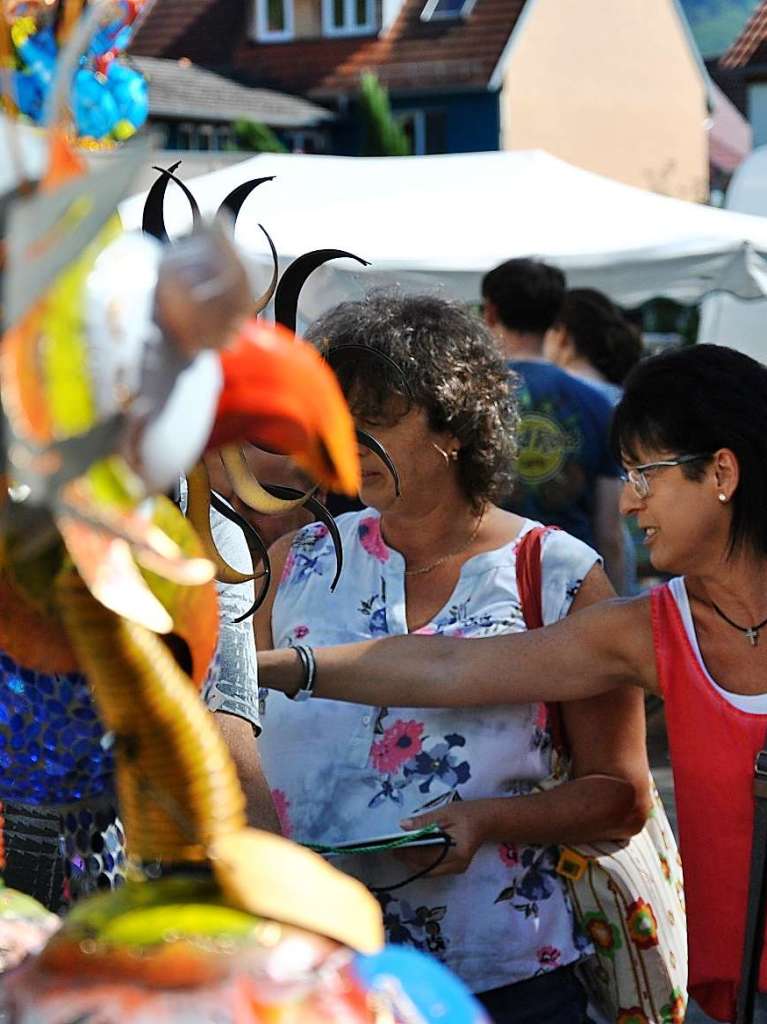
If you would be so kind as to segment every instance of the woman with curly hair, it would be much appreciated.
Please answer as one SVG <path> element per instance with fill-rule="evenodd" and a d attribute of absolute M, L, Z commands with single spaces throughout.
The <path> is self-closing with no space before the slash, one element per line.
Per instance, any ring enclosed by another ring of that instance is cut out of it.
<path fill-rule="evenodd" d="M 552 770 L 552 743 L 544 704 L 457 711 L 293 701 L 274 691 L 265 698 L 262 756 L 286 833 L 305 843 L 338 844 L 396 832 L 422 811 L 449 802 L 448 832 L 453 842 L 444 861 L 427 875 L 399 884 L 435 861 L 435 849 L 360 854 L 337 862 L 380 893 L 389 940 L 411 944 L 439 955 L 478 995 L 497 1022 L 579 1024 L 584 1018 L 586 998 L 573 969 L 590 948 L 576 929 L 562 877 L 556 872 L 558 843 L 628 836 L 641 829 L 648 806 L 642 697 L 628 691 L 566 706 L 565 724 L 573 760 L 572 778 L 554 790 L 537 791 Z M 483 324 L 465 308 L 438 298 L 380 293 L 336 307 L 315 324 L 309 334 L 335 366 L 359 428 L 375 437 L 388 451 L 399 473 L 399 488 L 377 455 L 361 447 L 363 510 L 339 517 L 346 564 L 336 591 L 328 591 L 334 568 L 333 547 L 323 526 L 315 523 L 275 543 L 271 557 L 281 581 L 259 614 L 258 648 L 323 646 L 406 633 L 473 638 L 525 630 L 515 569 L 519 542 L 537 524 L 497 508 L 492 499 L 506 488 L 513 452 L 516 411 L 506 368 Z M 613 593 L 594 551 L 563 532 L 552 532 L 543 539 L 542 620 L 552 623 Z"/>

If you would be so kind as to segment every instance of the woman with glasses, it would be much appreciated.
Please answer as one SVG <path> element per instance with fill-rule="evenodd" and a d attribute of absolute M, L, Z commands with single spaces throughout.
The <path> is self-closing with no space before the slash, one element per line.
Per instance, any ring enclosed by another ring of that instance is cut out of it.
<path fill-rule="evenodd" d="M 675 783 L 688 912 L 690 992 L 709 1014 L 722 1021 L 734 1021 L 743 957 L 753 828 L 755 756 L 765 745 L 767 722 L 767 369 L 743 354 L 707 344 L 663 354 L 641 363 L 629 377 L 613 423 L 613 445 L 626 470 L 621 511 L 636 518 L 654 568 L 675 577 L 645 596 L 602 603 L 542 630 L 465 645 L 448 638 L 394 638 L 316 651 L 316 693 L 339 700 L 361 700 L 373 689 L 377 700 L 388 705 L 478 706 L 509 702 L 576 699 L 633 686 L 664 697 Z M 262 683 L 291 692 L 302 684 L 303 674 L 294 653 L 266 654 L 260 666 Z M 756 982 L 756 1015 L 740 1018 L 767 1022 L 767 964 L 763 952 Z"/>

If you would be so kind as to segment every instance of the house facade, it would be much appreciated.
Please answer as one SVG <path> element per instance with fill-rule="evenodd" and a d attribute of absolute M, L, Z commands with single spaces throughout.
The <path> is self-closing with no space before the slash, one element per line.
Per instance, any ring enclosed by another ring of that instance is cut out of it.
<path fill-rule="evenodd" d="M 541 148 L 585 168 L 625 182 L 687 198 L 703 198 L 708 186 L 707 77 L 676 0 L 481 0 L 162 0 L 148 16 L 132 47 L 137 54 L 189 59 L 206 67 L 223 70 L 249 83 L 307 98 L 337 115 L 316 137 L 313 149 L 343 154 L 359 153 L 359 130 L 354 114 L 361 74 L 371 70 L 389 90 L 392 107 L 405 126 L 416 154 L 531 148 Z"/>
<path fill-rule="evenodd" d="M 708 191 L 708 79 L 683 15 L 674 0 L 581 0 L 577 3 L 563 3 L 559 0 L 532 0 L 520 19 L 493 83 L 500 85 L 501 148 L 508 149 L 541 148 L 571 163 L 628 184 L 691 200 L 705 199 Z"/>
<path fill-rule="evenodd" d="M 754 145 L 767 145 L 767 0 L 762 0 L 739 36 L 723 56 L 712 71 L 718 81 L 736 106 L 747 118 L 752 128 Z"/>

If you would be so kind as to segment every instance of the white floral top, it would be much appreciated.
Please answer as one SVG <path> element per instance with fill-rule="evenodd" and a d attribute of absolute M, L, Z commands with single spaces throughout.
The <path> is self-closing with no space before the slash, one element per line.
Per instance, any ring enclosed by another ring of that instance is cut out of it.
<path fill-rule="evenodd" d="M 543 704 L 477 709 L 388 708 L 320 700 L 296 703 L 275 692 L 262 690 L 261 756 L 286 833 L 296 840 L 330 844 L 398 832 L 398 822 L 446 793 L 461 799 L 525 794 L 550 773 L 551 743 Z M 557 848 L 489 844 L 480 848 L 465 874 L 417 881 L 381 897 L 389 941 L 406 943 L 438 955 L 477 993 L 519 981 L 578 959 L 587 946 L 577 932 L 561 878 L 555 872 Z M 332 544 L 323 524 L 311 524 L 295 536 L 275 598 L 272 621 L 275 648 L 300 642 L 323 646 L 406 632 L 404 558 L 382 540 L 378 512 L 366 510 L 339 517 L 345 566 L 335 593 L 328 591 L 336 567 Z M 525 630 L 515 579 L 516 541 L 466 560 L 453 594 L 440 612 L 418 633 L 478 637 Z M 565 617 L 581 582 L 598 558 L 584 543 L 560 532 L 543 538 L 543 611 L 546 624 Z M 392 885 L 408 876 L 409 869 L 390 852 L 347 857 L 335 863 L 372 886 Z M 536 525 L 527 520 L 523 533 Z"/>

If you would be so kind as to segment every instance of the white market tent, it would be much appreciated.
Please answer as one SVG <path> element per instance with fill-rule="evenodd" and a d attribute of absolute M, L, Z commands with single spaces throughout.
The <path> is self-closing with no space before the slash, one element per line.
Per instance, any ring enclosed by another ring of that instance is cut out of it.
<path fill-rule="evenodd" d="M 747 301 L 724 294 L 716 294 L 706 298 L 702 306 L 698 337 L 700 341 L 727 345 L 744 352 L 762 362 L 767 362 L 767 299 Z M 759 148 L 739 167 L 734 175 L 727 193 L 726 204 L 727 210 L 760 215 L 767 222 L 767 145 Z"/>
<path fill-rule="evenodd" d="M 338 248 L 357 254 L 373 264 L 365 270 L 348 260 L 333 261 L 314 273 L 301 294 L 301 311 L 306 320 L 343 298 L 356 297 L 369 287 L 397 283 L 408 289 L 437 289 L 466 301 L 478 301 L 481 277 L 488 269 L 513 256 L 535 256 L 558 264 L 567 274 L 570 285 L 599 287 L 627 307 L 661 294 L 689 304 L 720 288 L 746 298 L 767 296 L 767 220 L 673 199 L 624 185 L 577 168 L 537 150 L 385 159 L 265 154 L 187 181 L 203 213 L 213 213 L 229 191 L 250 178 L 275 174 L 276 180 L 261 185 L 244 204 L 237 225 L 237 237 L 257 263 L 266 265 L 268 250 L 257 225 L 261 222 L 272 235 L 283 267 L 292 259 L 311 249 Z M 164 216 L 171 237 L 191 224 L 190 206 L 179 188 L 168 187 Z M 125 201 L 120 210 L 127 227 L 140 227 L 144 194 Z"/>

